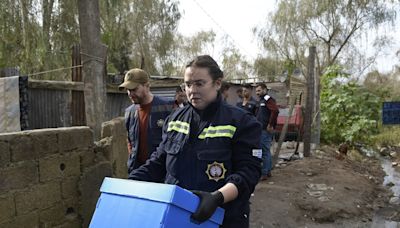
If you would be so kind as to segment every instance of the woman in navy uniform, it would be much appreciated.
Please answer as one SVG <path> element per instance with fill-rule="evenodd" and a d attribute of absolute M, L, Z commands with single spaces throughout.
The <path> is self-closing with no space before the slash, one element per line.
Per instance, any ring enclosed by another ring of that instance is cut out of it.
<path fill-rule="evenodd" d="M 199 222 L 204 222 L 212 215 L 218 206 L 225 208 L 225 215 L 222 227 L 249 227 L 249 199 L 261 175 L 261 159 L 262 152 L 259 145 L 261 132 L 261 125 L 251 114 L 239 108 L 230 105 L 223 101 L 219 91 L 223 77 L 223 73 L 214 59 L 207 55 L 197 57 L 186 66 L 184 77 L 184 88 L 190 104 L 177 110 L 168 117 L 164 123 L 162 141 L 156 151 L 144 165 L 130 173 L 129 178 L 137 180 L 174 184 L 190 190 L 200 197 L 200 204 L 191 218 Z"/>

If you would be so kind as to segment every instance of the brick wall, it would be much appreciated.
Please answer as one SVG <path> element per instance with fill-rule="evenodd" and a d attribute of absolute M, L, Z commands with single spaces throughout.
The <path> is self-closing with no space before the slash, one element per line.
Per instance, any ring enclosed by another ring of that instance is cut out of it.
<path fill-rule="evenodd" d="M 0 134 L 0 227 L 87 227 L 91 219 L 99 194 L 99 188 L 105 176 L 112 176 L 114 172 L 122 172 L 122 168 L 117 166 L 123 161 L 116 155 L 96 152 L 104 150 L 95 148 L 92 131 L 87 127 L 73 127 L 71 128 L 64 128 L 44 129 L 14 133 Z M 116 143 L 109 148 L 118 148 Z M 121 153 L 126 155 L 126 149 Z"/>

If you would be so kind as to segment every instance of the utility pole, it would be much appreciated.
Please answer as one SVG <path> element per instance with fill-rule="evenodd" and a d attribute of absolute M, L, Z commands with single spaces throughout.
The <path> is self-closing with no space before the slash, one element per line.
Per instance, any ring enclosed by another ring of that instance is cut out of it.
<path fill-rule="evenodd" d="M 316 47 L 312 46 L 313 47 L 309 47 L 308 67 L 307 72 L 307 91 L 306 104 L 304 120 L 304 149 L 303 154 L 304 152 L 304 157 L 309 157 L 310 155 L 311 131 L 311 126 L 313 117 L 313 113 L 314 107 L 313 109 L 314 101 L 313 103 L 314 93 L 314 83 L 315 63 L 315 59 Z"/>
<path fill-rule="evenodd" d="M 85 109 L 87 126 L 91 127 L 94 133 L 94 139 L 99 140 L 101 136 L 101 125 L 105 118 L 106 87 L 105 82 L 105 76 L 107 47 L 101 43 L 100 36 L 100 22 L 99 5 L 98 0 L 78 0 L 78 7 L 81 47 L 81 51 L 83 70 L 84 94 Z"/>

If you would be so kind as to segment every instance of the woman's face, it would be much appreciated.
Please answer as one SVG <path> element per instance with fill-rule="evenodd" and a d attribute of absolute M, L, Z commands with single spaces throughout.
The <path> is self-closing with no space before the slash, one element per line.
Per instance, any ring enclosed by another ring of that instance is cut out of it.
<path fill-rule="evenodd" d="M 221 79 L 213 80 L 211 76 L 208 72 L 208 68 L 193 67 L 189 67 L 185 69 L 184 78 L 185 91 L 189 101 L 196 109 L 203 110 L 211 103 L 216 99 L 219 90 L 221 86 Z"/>

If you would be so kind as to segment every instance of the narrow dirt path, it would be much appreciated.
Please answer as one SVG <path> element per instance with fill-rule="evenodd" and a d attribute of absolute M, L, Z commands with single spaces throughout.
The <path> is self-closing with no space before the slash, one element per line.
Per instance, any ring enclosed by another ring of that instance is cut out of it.
<path fill-rule="evenodd" d="M 335 159 L 335 150 L 326 146 L 316 152 L 312 157 L 288 162 L 273 170 L 273 176 L 269 179 L 258 184 L 251 200 L 251 227 L 258 228 L 265 227 L 372 227 L 373 218 L 377 210 L 384 207 L 390 197 L 390 191 L 382 186 L 384 174 L 381 168 L 379 160 L 366 158 L 356 154 L 341 160 Z M 391 210 L 392 219 L 400 219 L 400 211 Z"/>

